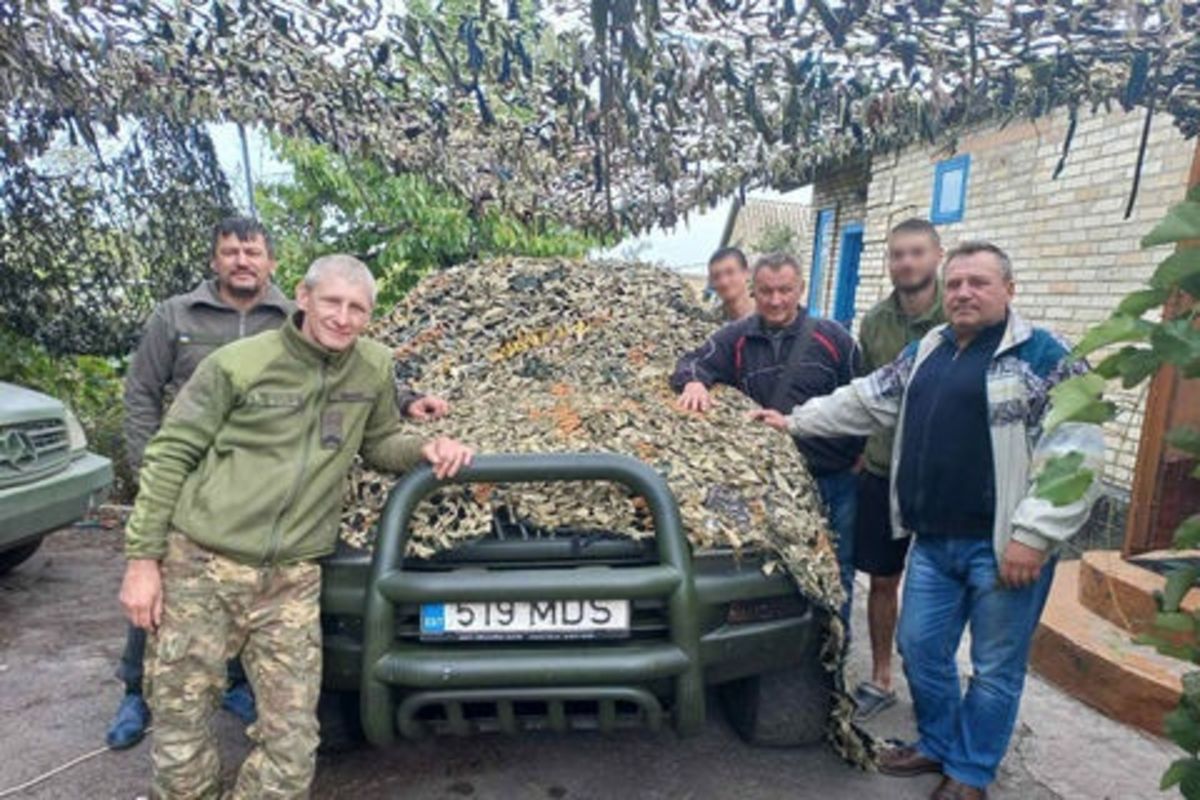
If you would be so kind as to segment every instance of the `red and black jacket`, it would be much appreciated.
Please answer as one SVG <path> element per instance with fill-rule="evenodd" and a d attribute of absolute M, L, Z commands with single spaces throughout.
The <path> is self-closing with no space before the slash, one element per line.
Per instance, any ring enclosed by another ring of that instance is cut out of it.
<path fill-rule="evenodd" d="M 854 340 L 839 323 L 819 318 L 804 337 L 806 310 L 800 309 L 796 319 L 780 331 L 768 331 L 758 313 L 723 326 L 700 347 L 680 358 L 670 380 L 672 388 L 679 393 L 688 382 L 698 381 L 709 387 L 718 383 L 735 387 L 764 407 L 772 407 L 785 414 L 811 398 L 830 394 L 860 373 L 860 353 Z M 823 476 L 851 468 L 863 449 L 864 439 L 858 437 L 800 438 L 795 441 L 814 476 Z M 787 377 L 782 376 L 794 346 L 804 347 Z M 781 378 L 790 381 L 787 391 L 777 393 L 776 389 Z M 782 401 L 771 403 L 781 395 Z"/>

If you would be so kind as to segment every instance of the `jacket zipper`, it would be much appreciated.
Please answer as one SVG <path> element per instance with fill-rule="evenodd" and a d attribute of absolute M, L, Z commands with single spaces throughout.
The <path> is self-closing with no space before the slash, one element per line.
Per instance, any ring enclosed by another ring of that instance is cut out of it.
<path fill-rule="evenodd" d="M 322 362 L 319 372 L 319 385 L 316 400 L 316 406 L 307 431 L 295 481 L 279 511 L 272 532 L 266 556 L 263 565 L 272 565 L 278 556 L 281 540 L 281 525 L 284 517 L 300 490 L 311 453 L 311 443 L 318 432 L 320 416 L 323 408 L 327 377 L 326 364 Z"/>

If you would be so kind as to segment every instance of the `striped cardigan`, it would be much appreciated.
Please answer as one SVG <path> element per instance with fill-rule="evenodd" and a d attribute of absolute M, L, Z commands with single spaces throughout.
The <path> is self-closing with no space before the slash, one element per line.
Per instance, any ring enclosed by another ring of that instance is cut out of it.
<path fill-rule="evenodd" d="M 1048 550 L 1070 538 L 1082 527 L 1100 490 L 1098 481 L 1103 465 L 1103 434 L 1098 424 L 1064 423 L 1048 434 L 1041 427 L 1048 407 L 1050 389 L 1067 378 L 1087 371 L 1087 365 L 1070 357 L 1068 345 L 1053 333 L 1033 326 L 1010 308 L 1007 327 L 989 367 L 986 381 L 996 492 L 993 543 L 998 560 L 1011 539 L 1041 550 Z M 792 435 L 811 436 L 869 435 L 880 429 L 896 428 L 896 444 L 892 451 L 891 506 L 894 534 L 898 539 L 914 533 L 903 528 L 899 512 L 895 477 L 899 469 L 903 422 L 909 381 L 926 357 L 942 342 L 943 324 L 906 348 L 893 362 L 827 396 L 813 399 L 794 409 L 787 420 Z M 1097 476 L 1082 499 L 1059 507 L 1035 496 L 1034 479 L 1047 459 L 1074 451 L 1082 452 L 1085 466 Z"/>

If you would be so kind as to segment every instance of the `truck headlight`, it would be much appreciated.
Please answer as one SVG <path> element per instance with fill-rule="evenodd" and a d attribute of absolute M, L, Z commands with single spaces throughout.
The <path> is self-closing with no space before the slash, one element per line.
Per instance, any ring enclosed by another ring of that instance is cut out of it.
<path fill-rule="evenodd" d="M 87 445 L 87 438 L 83 426 L 77 417 L 72 411 L 68 409 L 65 416 L 69 448 L 72 452 L 86 449 Z"/>

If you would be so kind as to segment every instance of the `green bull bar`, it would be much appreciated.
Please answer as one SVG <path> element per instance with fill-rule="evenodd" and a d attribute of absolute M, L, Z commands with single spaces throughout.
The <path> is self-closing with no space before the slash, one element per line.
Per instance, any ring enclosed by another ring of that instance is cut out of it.
<path fill-rule="evenodd" d="M 705 721 L 705 705 L 695 584 L 690 553 L 675 498 L 661 476 L 644 463 L 624 455 L 596 454 L 484 455 L 449 481 L 439 481 L 427 465 L 408 473 L 393 489 L 379 523 L 379 533 L 370 567 L 363 623 L 363 655 L 360 692 L 362 726 L 369 743 L 386 746 L 397 738 L 397 709 L 392 687 L 431 693 L 460 693 L 486 688 L 518 697 L 531 688 L 569 692 L 579 686 L 617 687 L 669 678 L 674 683 L 673 722 L 681 736 L 699 732 Z M 412 514 L 425 496 L 444 484 L 548 482 L 552 481 L 611 481 L 621 483 L 646 501 L 653 517 L 658 564 L 633 567 L 588 566 L 558 569 L 477 570 L 466 581 L 461 574 L 405 572 L 402 568 Z M 670 631 L 666 641 L 630 643 L 587 652 L 571 652 L 530 642 L 477 650 L 406 644 L 395 637 L 397 603 L 642 599 L 664 598 Z"/>

